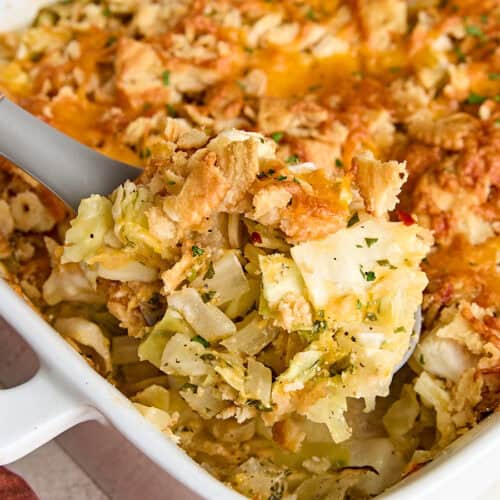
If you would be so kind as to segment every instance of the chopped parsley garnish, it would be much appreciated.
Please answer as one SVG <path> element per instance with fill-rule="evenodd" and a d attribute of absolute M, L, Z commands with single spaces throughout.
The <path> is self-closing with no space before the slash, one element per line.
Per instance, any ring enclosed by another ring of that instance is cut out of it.
<path fill-rule="evenodd" d="M 113 35 L 106 40 L 105 47 L 108 48 L 115 44 L 117 41 L 117 37 Z"/>
<path fill-rule="evenodd" d="M 188 390 L 196 394 L 198 389 L 198 386 L 194 384 L 190 383 L 186 383 L 182 385 L 179 390 L 180 392 L 184 391 L 188 391 Z"/>
<path fill-rule="evenodd" d="M 299 158 L 296 154 L 292 154 L 294 155 L 290 155 L 286 160 L 286 163 L 291 164 L 295 164 L 299 162 Z"/>
<path fill-rule="evenodd" d="M 377 260 L 376 263 L 381 266 L 388 267 L 391 269 L 396 269 L 396 266 L 394 266 L 386 259 L 380 259 L 382 260 Z"/>
<path fill-rule="evenodd" d="M 139 157 L 142 159 L 143 159 L 147 158 L 151 156 L 151 151 L 149 148 L 145 148 L 145 149 L 140 151 L 139 153 Z"/>
<path fill-rule="evenodd" d="M 192 338 L 191 339 L 192 342 L 196 342 L 202 345 L 203 347 L 208 348 L 210 345 L 210 343 L 203 337 L 199 335 L 197 335 Z"/>
<path fill-rule="evenodd" d="M 363 270 L 363 266 L 360 266 L 360 272 L 362 276 L 365 281 L 370 282 L 374 281 L 376 279 L 376 275 L 374 271 L 365 271 Z"/>
<path fill-rule="evenodd" d="M 152 104 L 148 102 L 145 102 L 143 106 L 143 112 L 147 112 L 152 108 Z"/>
<path fill-rule="evenodd" d="M 275 132 L 271 134 L 271 138 L 277 143 L 279 143 L 282 139 L 284 135 L 284 133 L 282 132 Z"/>
<path fill-rule="evenodd" d="M 168 185 L 172 186 L 176 184 L 176 181 L 172 180 L 168 180 L 167 183 Z"/>
<path fill-rule="evenodd" d="M 326 320 L 315 320 L 313 323 L 313 327 L 312 329 L 313 333 L 319 333 L 323 331 L 327 328 L 327 324 Z"/>
<path fill-rule="evenodd" d="M 482 24 L 486 24 L 488 21 L 488 16 L 485 14 L 481 14 L 480 16 L 480 20 Z"/>
<path fill-rule="evenodd" d="M 203 277 L 203 279 L 207 280 L 208 279 L 212 279 L 215 275 L 215 270 L 212 262 L 210 262 L 208 268 Z"/>
<path fill-rule="evenodd" d="M 293 183 L 294 181 L 295 183 L 300 185 L 300 180 L 298 178 L 294 177 L 293 179 Z"/>
<path fill-rule="evenodd" d="M 314 21 L 316 21 L 317 20 L 315 12 L 314 13 L 313 9 L 309 9 L 306 14 L 306 16 L 309 20 Z"/>
<path fill-rule="evenodd" d="M 490 73 L 488 76 L 489 80 L 494 81 L 500 80 L 500 73 L 496 72 L 494 73 Z"/>
<path fill-rule="evenodd" d="M 475 25 L 467 25 L 465 28 L 466 33 L 471 36 L 477 37 L 482 41 L 486 40 L 487 37 L 479 27 Z"/>
<path fill-rule="evenodd" d="M 165 70 L 162 74 L 162 81 L 164 86 L 169 86 L 170 84 L 170 72 L 169 70 Z"/>
<path fill-rule="evenodd" d="M 354 225 L 359 222 L 360 219 L 359 218 L 358 212 L 355 212 L 350 218 L 347 223 L 347 227 L 350 227 Z"/>
<path fill-rule="evenodd" d="M 312 85 L 308 87 L 308 91 L 313 92 L 318 90 L 322 88 L 322 85 L 316 84 L 318 85 Z"/>
<path fill-rule="evenodd" d="M 337 158 L 336 157 L 335 163 L 336 167 L 341 168 L 345 167 L 344 166 L 344 164 L 341 159 Z"/>
<path fill-rule="evenodd" d="M 397 327 L 394 331 L 394 333 L 397 333 L 406 332 L 406 331 L 405 327 L 401 326 Z"/>
<path fill-rule="evenodd" d="M 465 62 L 466 58 L 465 54 L 463 52 L 460 47 L 455 47 L 454 50 L 455 54 L 457 57 L 458 62 L 462 63 Z"/>
<path fill-rule="evenodd" d="M 169 116 L 174 118 L 178 116 L 178 114 L 176 110 L 171 104 L 167 104 L 166 107 L 167 112 Z"/>
<path fill-rule="evenodd" d="M 366 314 L 366 319 L 370 321 L 377 321 L 378 318 L 376 314 L 372 312 L 370 312 Z"/>
<path fill-rule="evenodd" d="M 205 353 L 200 356 L 201 359 L 205 361 L 210 361 L 215 360 L 215 356 L 213 354 L 209 353 Z"/>
<path fill-rule="evenodd" d="M 215 296 L 216 292 L 212 290 L 209 290 L 211 291 L 201 293 L 201 297 L 203 301 L 204 302 L 206 303 L 211 301 L 214 296 Z"/>
<path fill-rule="evenodd" d="M 258 409 L 259 411 L 268 412 L 272 411 L 272 407 L 266 407 L 260 400 L 250 399 L 252 400 L 247 400 L 246 403 L 248 406 L 252 406 Z"/>
<path fill-rule="evenodd" d="M 110 17 L 111 15 L 112 14 L 110 9 L 107 6 L 103 8 L 102 13 L 105 17 Z"/>
<path fill-rule="evenodd" d="M 379 238 L 365 238 L 365 241 L 368 248 L 369 248 L 376 243 L 377 243 L 378 239 Z"/>
<path fill-rule="evenodd" d="M 279 175 L 276 179 L 276 180 L 281 181 L 283 181 L 287 179 L 287 176 L 281 175 Z"/>
<path fill-rule="evenodd" d="M 419 358 L 419 360 L 420 364 L 424 365 L 425 363 L 424 355 L 422 353 Z"/>
<path fill-rule="evenodd" d="M 360 310 L 362 307 L 362 303 L 358 298 L 356 301 L 356 309 Z"/>
<path fill-rule="evenodd" d="M 195 257 L 200 256 L 204 254 L 204 249 L 201 248 L 195 245 L 193 245 L 192 248 L 192 253 L 193 257 Z"/>
<path fill-rule="evenodd" d="M 471 92 L 467 98 L 467 103 L 470 104 L 479 105 L 483 103 L 486 99 L 486 97 L 481 95 L 474 92 Z"/>
<path fill-rule="evenodd" d="M 495 122 L 494 121 L 496 127 L 500 127 L 500 119 L 496 119 Z"/>

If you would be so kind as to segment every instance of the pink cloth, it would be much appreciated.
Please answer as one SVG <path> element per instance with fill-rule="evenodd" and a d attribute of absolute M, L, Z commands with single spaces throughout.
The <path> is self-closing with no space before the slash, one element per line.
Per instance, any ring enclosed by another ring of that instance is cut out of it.
<path fill-rule="evenodd" d="M 38 500 L 37 496 L 29 486 L 22 478 L 5 468 L 0 466 L 0 498 L 3 500 Z"/>

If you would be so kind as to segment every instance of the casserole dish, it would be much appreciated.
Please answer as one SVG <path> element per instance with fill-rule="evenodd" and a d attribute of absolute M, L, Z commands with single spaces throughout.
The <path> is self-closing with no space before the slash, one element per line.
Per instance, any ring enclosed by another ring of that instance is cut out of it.
<path fill-rule="evenodd" d="M 99 394 L 101 390 L 95 387 L 91 387 L 85 390 L 79 389 L 80 385 L 74 387 L 76 392 L 81 391 L 83 395 L 82 401 L 77 401 L 78 404 L 74 405 L 72 399 L 65 396 L 62 397 L 60 404 L 52 404 L 58 409 L 55 420 L 56 424 L 54 424 L 54 420 L 50 419 L 42 425 L 36 426 L 43 429 L 46 435 L 54 433 L 57 425 L 66 426 L 81 418 L 88 418 L 90 414 L 85 410 L 86 406 L 97 407 L 112 423 L 116 424 L 121 428 L 117 423 L 118 419 L 120 422 L 127 421 L 128 417 L 114 415 L 115 409 L 108 408 L 107 402 L 102 401 L 94 394 Z M 409 485 L 416 484 L 415 489 L 420 495 L 431 496 L 441 494 L 437 488 L 442 487 L 446 488 L 446 493 L 450 492 L 446 483 L 435 484 L 428 487 L 421 486 L 418 482 L 416 483 L 412 480 Z M 135 432 L 140 427 L 131 421 L 126 427 L 125 433 L 129 435 L 132 428 L 133 428 L 134 437 L 133 442 L 140 442 L 142 448 L 148 448 L 149 445 L 143 445 L 151 440 Z M 220 493 L 213 491 L 209 491 L 204 482 L 195 478 L 197 484 L 203 487 L 203 493 L 210 497 L 221 497 Z M 43 386 L 46 379 L 47 368 L 45 367 L 40 374 L 32 383 L 36 385 Z M 43 396 L 43 401 L 49 399 L 54 403 L 59 400 L 52 394 L 44 396 L 44 392 L 35 387 L 32 390 Z M 85 371 L 80 373 L 72 369 L 71 379 L 84 380 L 88 380 Z M 53 361 L 46 362 L 44 353 L 45 349 L 40 343 L 40 353 L 44 366 L 53 366 Z M 372 282 L 375 277 L 374 272 L 363 273 L 363 280 Z M 24 310 L 12 307 L 12 311 L 16 311 L 17 317 L 28 317 Z M 58 351 L 51 347 L 51 341 L 42 337 L 40 341 L 46 346 L 48 345 L 51 350 L 57 353 Z M 180 465 L 175 457 L 167 468 L 169 471 Z M 460 489 L 460 492 L 468 498 L 473 497 L 473 492 Z M 115 400 L 115 395 L 112 393 L 107 395 L 106 400 L 111 400 L 112 405 Z M 30 440 L 15 439 L 16 443 L 23 443 L 27 447 Z M 22 395 L 21 389 L 6 394 L 7 396 L 12 395 Z M 72 367 L 74 363 L 68 359 L 63 361 L 66 367 L 70 362 Z M 37 331 L 37 336 L 39 327 L 34 328 L 32 324 L 29 327 L 31 331 Z M 16 433 L 9 430 L 9 436 L 17 438 Z M 6 403 L 3 408 L 10 408 L 15 406 Z M 162 456 L 170 455 L 165 449 L 162 453 Z M 155 438 L 154 446 L 159 446 L 159 441 Z M 470 489 L 477 489 L 476 484 L 471 484 Z M 62 377 L 63 386 L 67 384 L 65 377 Z M 23 330 L 20 324 L 14 323 L 19 329 Z M 56 354 L 57 359 L 62 359 L 65 357 Z M 444 471 L 440 470 L 441 477 L 445 477 Z M 293 162 L 295 157 L 291 156 L 289 160 Z M 276 180 L 280 181 L 283 180 L 280 175 Z M 122 410 L 124 405 L 117 404 Z M 166 74 L 168 84 L 169 73 Z M 459 456 L 456 460 L 460 461 L 462 460 Z M 18 421 L 17 412 L 16 413 L 16 421 Z M 279 143 L 279 138 L 274 140 Z M 8 302 L 7 307 L 12 306 Z M 89 381 L 86 385 L 92 385 Z M 193 246 L 193 257 L 195 248 Z M 149 455 L 153 452 L 148 451 Z M 480 481 L 484 484 L 486 481 Z M 404 493 L 404 487 L 401 491 Z M 369 244 L 373 244 L 372 240 Z M 454 473 L 458 473 L 456 469 Z M 48 416 L 51 416 L 50 411 Z M 6 445 L 9 442 L 5 441 Z M 165 465 L 162 460 L 162 465 Z M 186 479 L 181 476 L 181 479 Z M 33 438 L 37 436 L 30 436 Z M 28 386 L 27 390 L 30 390 Z"/>

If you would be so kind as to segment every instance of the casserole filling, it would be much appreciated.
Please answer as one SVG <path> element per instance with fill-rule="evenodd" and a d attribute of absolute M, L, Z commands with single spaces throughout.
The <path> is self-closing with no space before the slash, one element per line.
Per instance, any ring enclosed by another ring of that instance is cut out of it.
<path fill-rule="evenodd" d="M 0 88 L 21 105 L 58 128 L 102 152 L 145 167 L 139 180 L 119 186 L 109 197 L 94 195 L 82 200 L 77 214 L 69 214 L 63 204 L 4 160 L 0 160 L 0 271 L 101 374 L 128 396 L 143 415 L 217 477 L 252 499 L 364 498 L 376 494 L 425 463 L 497 407 L 499 362 L 498 275 L 499 238 L 498 9 L 496 2 L 407 2 L 399 0 L 344 2 L 192 1 L 64 1 L 41 11 L 30 29 L 0 35 Z M 419 306 L 423 313 L 423 335 L 412 357 L 401 370 Z"/>

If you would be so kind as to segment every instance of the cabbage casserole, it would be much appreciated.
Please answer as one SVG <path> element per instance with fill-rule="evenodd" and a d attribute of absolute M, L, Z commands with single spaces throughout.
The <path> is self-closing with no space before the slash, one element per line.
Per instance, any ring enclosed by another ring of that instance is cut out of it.
<path fill-rule="evenodd" d="M 373 497 L 434 459 L 447 446 L 500 407 L 500 3 L 495 0 L 62 0 L 41 10 L 30 28 L 0 35 L 0 92 L 48 123 L 98 151 L 144 168 L 139 178 L 119 186 L 108 196 L 93 195 L 82 201 L 75 215 L 47 190 L 0 157 L 0 276 L 8 280 L 101 375 L 123 392 L 142 415 L 218 479 L 249 498 L 260 500 L 353 500 Z M 414 326 L 421 316 L 422 335 L 414 351 Z"/>

